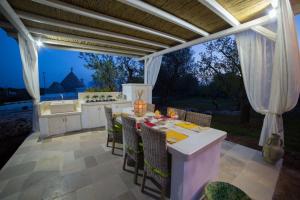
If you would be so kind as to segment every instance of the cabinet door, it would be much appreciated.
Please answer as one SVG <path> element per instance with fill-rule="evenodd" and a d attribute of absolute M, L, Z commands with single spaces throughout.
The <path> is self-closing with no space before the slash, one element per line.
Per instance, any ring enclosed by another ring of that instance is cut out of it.
<path fill-rule="evenodd" d="M 62 134 L 66 132 L 65 119 L 65 117 L 63 116 L 55 116 L 57 117 L 52 117 L 48 118 L 48 125 L 49 135 Z"/>
<path fill-rule="evenodd" d="M 40 133 L 41 138 L 47 138 L 45 137 L 49 136 L 49 131 L 48 122 L 48 118 L 44 117 L 40 117 L 39 119 Z"/>
<path fill-rule="evenodd" d="M 83 128 L 95 128 L 100 126 L 100 115 L 99 106 L 83 106 L 82 109 L 82 124 Z"/>
<path fill-rule="evenodd" d="M 66 116 L 66 131 L 69 132 L 74 131 L 81 130 L 81 119 L 80 115 L 68 115 L 70 116 Z"/>
<path fill-rule="evenodd" d="M 98 107 L 99 113 L 99 118 L 100 116 L 99 123 L 99 127 L 101 127 L 106 126 L 107 122 L 105 114 L 104 106 L 100 106 Z"/>

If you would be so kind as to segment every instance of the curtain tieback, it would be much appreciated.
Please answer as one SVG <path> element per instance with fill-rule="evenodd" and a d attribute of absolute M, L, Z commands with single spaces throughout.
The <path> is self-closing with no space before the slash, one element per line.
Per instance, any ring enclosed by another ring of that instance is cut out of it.
<path fill-rule="evenodd" d="M 41 100 L 35 99 L 33 99 L 33 104 L 37 105 L 40 101 Z"/>
<path fill-rule="evenodd" d="M 279 116 L 283 114 L 281 114 L 269 111 L 266 111 L 266 114 L 276 115 Z"/>

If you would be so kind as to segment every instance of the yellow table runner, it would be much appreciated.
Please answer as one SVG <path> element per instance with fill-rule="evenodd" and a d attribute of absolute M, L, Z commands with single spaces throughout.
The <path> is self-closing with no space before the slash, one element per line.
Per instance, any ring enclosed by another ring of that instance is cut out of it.
<path fill-rule="evenodd" d="M 209 129 L 209 127 L 205 127 L 199 126 L 195 124 L 188 122 L 178 122 L 180 123 L 176 123 L 175 125 L 180 127 L 183 128 L 197 132 L 201 133 L 199 132 Z"/>
<path fill-rule="evenodd" d="M 183 128 L 192 130 L 199 129 L 199 126 L 195 124 L 187 122 L 178 122 L 180 123 L 176 123 L 175 125 Z"/>
<path fill-rule="evenodd" d="M 166 132 L 167 136 L 167 142 L 171 144 L 178 142 L 187 138 L 188 138 L 188 136 L 184 134 L 177 132 L 173 130 L 169 130 Z"/>

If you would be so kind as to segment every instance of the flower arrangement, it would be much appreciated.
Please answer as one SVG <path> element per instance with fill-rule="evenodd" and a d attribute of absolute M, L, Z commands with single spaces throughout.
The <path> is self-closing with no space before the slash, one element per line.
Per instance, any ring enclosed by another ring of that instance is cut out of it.
<path fill-rule="evenodd" d="M 159 110 L 156 110 L 154 114 L 155 114 L 155 118 L 159 119 L 159 117 L 160 119 L 162 115 L 161 114 Z"/>
<path fill-rule="evenodd" d="M 171 118 L 173 119 L 177 119 L 178 118 L 178 114 L 177 113 L 174 109 L 170 109 L 167 115 Z"/>

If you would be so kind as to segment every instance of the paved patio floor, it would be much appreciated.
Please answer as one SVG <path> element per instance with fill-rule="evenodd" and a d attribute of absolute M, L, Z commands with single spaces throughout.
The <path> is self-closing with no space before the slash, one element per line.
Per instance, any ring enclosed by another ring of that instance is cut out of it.
<path fill-rule="evenodd" d="M 149 181 L 145 182 L 148 187 L 149 195 L 140 192 L 140 186 L 133 184 L 133 174 L 122 170 L 122 157 L 111 154 L 111 149 L 105 146 L 106 138 L 106 131 L 91 131 L 61 136 L 41 141 L 38 141 L 38 132 L 29 136 L 3 168 L 0 173 L 0 199 L 28 199 L 32 200 L 37 199 L 99 199 L 103 200 L 110 199 L 130 200 L 141 199 L 154 199 L 150 194 L 156 195 L 150 188 L 157 189 Z M 274 167 L 263 162 L 260 152 L 240 145 L 225 141 L 222 146 L 222 153 L 219 180 L 229 182 L 239 187 L 254 199 L 261 200 L 271 199 L 275 188 L 282 162 L 280 162 Z M 141 176 L 138 181 L 141 183 Z M 121 151 L 115 152 L 121 154 Z"/>

